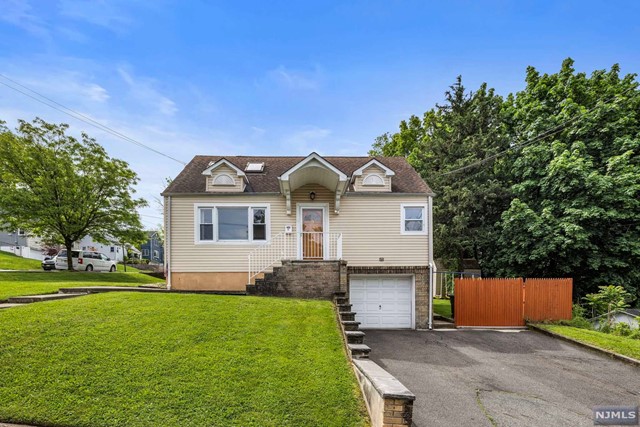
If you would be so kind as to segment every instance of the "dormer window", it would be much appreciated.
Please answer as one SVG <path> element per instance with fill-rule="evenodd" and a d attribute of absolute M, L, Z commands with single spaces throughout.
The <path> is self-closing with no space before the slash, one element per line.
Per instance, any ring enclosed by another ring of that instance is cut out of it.
<path fill-rule="evenodd" d="M 220 174 L 215 177 L 213 181 L 213 185 L 218 186 L 232 186 L 236 185 L 234 180 L 230 175 L 226 174 Z"/>
<path fill-rule="evenodd" d="M 380 175 L 376 174 L 369 174 L 364 177 L 363 181 L 363 185 L 366 186 L 383 186 L 385 185 L 384 180 Z"/>

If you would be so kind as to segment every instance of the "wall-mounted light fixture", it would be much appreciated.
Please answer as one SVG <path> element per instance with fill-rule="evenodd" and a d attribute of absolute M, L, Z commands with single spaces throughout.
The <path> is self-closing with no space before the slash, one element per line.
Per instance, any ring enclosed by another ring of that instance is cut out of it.
<path fill-rule="evenodd" d="M 311 201 L 312 199 L 312 201 L 315 200 L 316 196 L 316 193 L 312 191 L 312 192 L 309 193 L 309 197 Z"/>

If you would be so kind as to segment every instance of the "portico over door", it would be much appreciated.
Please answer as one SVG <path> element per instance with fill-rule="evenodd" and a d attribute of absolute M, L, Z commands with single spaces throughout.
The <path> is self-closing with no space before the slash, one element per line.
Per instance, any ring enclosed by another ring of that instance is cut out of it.
<path fill-rule="evenodd" d="M 323 208 L 319 207 L 310 208 L 304 207 L 301 210 L 301 234 L 302 260 L 320 260 L 324 259 L 324 219 L 325 212 Z"/>

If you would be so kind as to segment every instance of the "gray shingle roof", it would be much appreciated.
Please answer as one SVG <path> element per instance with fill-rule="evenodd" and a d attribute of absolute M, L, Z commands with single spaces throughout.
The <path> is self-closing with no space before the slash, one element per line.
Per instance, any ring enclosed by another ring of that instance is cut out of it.
<path fill-rule="evenodd" d="M 223 158 L 235 165 L 239 169 L 243 171 L 247 163 L 265 163 L 264 171 L 260 173 L 246 173 L 247 183 L 245 193 L 278 193 L 280 189 L 278 179 L 280 175 L 307 157 L 234 156 L 212 156 L 198 155 L 193 158 L 162 194 L 167 195 L 192 194 L 212 194 L 206 191 L 206 176 L 201 174 L 208 166 Z M 402 157 L 375 157 L 379 161 L 394 171 L 396 175 L 392 179 L 392 193 L 432 193 L 430 188 L 408 162 Z M 348 176 L 361 167 L 374 158 L 372 157 L 333 157 L 322 157 Z"/>

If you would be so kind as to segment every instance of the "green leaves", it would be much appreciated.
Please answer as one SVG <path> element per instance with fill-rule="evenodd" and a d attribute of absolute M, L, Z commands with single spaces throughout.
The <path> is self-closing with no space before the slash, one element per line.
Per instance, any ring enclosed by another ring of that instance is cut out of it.
<path fill-rule="evenodd" d="M 574 278 L 576 296 L 583 295 L 605 284 L 620 285 L 640 297 L 640 95 L 635 75 L 620 76 L 620 67 L 616 64 L 609 70 L 596 70 L 590 75 L 575 72 L 573 59 L 567 58 L 557 74 L 542 74 L 532 67 L 527 68 L 525 89 L 502 99 L 484 84 L 475 92 L 466 91 L 459 78 L 446 94 L 446 103 L 429 110 L 421 120 L 414 116 L 401 124 L 399 132 L 378 138 L 373 153 L 405 156 L 437 193 L 434 203 L 435 257 L 450 261 L 448 268 L 458 268 L 463 257 L 476 257 L 480 263 L 484 274 L 550 277 L 569 276 Z M 448 172 L 476 163 L 535 137 L 536 141 L 456 174 Z"/>
<path fill-rule="evenodd" d="M 134 198 L 134 186 L 138 181 L 137 176 L 124 161 L 110 158 L 102 146 L 83 132 L 80 140 L 66 134 L 69 125 L 54 125 L 37 118 L 31 123 L 20 121 L 17 132 L 11 132 L 5 127 L 0 128 L 0 180 L 5 184 L 0 187 L 0 222 L 14 228 L 22 228 L 51 241 L 64 244 L 69 248 L 72 243 L 89 234 L 98 241 L 116 240 L 135 244 L 145 238 L 136 208 L 147 205 L 144 200 Z"/>

